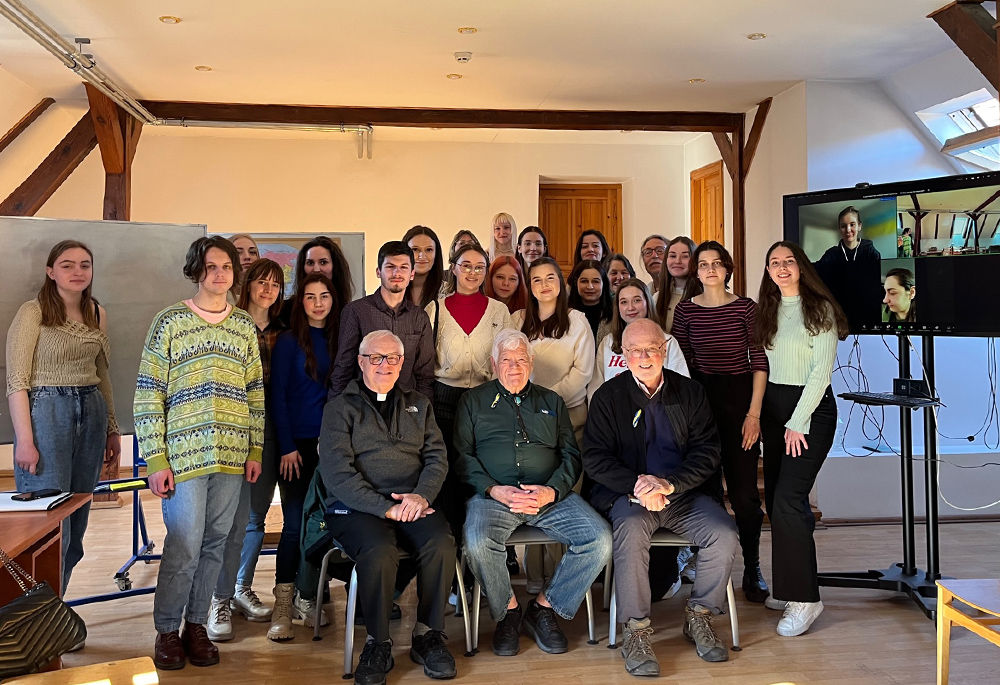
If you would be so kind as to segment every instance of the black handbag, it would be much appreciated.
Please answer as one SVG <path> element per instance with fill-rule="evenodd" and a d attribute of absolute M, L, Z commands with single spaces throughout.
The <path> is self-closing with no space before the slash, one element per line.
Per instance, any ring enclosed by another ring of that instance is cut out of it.
<path fill-rule="evenodd" d="M 0 561 L 21 588 L 23 594 L 0 608 L 0 679 L 23 675 L 36 672 L 86 639 L 87 631 L 83 619 L 58 596 L 47 582 L 38 582 L 15 562 L 4 550 L 0 549 Z"/>

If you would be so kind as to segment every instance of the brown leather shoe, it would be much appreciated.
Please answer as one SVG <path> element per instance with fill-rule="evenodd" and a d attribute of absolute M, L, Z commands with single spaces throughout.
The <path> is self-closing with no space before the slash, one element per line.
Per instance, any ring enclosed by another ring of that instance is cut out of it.
<path fill-rule="evenodd" d="M 205 625 L 186 622 L 181 640 L 185 651 L 191 664 L 199 667 L 210 666 L 219 663 L 219 649 L 209 640 Z"/>
<path fill-rule="evenodd" d="M 157 668 L 163 670 L 176 670 L 184 668 L 186 661 L 185 649 L 177 631 L 166 633 L 158 633 L 155 641 L 154 654 L 154 663 Z"/>

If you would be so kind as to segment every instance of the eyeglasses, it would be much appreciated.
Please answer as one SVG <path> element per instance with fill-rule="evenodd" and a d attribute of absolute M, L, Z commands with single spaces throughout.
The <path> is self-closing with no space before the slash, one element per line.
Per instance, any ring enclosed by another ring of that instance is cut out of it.
<path fill-rule="evenodd" d="M 379 354 L 362 354 L 358 356 L 366 357 L 371 365 L 376 366 L 380 366 L 384 360 L 390 365 L 393 366 L 399 365 L 404 355 L 394 354 L 385 355 Z"/>
<path fill-rule="evenodd" d="M 658 256 L 662 257 L 665 253 L 666 249 L 665 247 L 658 247 L 654 248 L 647 248 L 643 249 L 641 253 L 643 257 L 648 258 L 654 256 Z"/>
<path fill-rule="evenodd" d="M 655 356 L 661 355 L 666 343 L 665 342 L 655 347 L 649 348 L 625 348 L 626 354 L 631 358 L 638 359 L 644 356 L 651 358 Z"/>
<path fill-rule="evenodd" d="M 483 275 L 486 271 L 487 267 L 483 265 L 473 265 L 467 262 L 463 262 L 458 264 L 459 269 L 464 273 L 467 274 Z"/>

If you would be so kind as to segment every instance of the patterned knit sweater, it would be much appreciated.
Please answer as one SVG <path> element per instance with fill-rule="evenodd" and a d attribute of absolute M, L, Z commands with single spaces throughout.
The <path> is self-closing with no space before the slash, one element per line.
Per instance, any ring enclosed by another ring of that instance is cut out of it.
<path fill-rule="evenodd" d="M 135 431 L 150 474 L 170 467 L 177 482 L 212 473 L 243 474 L 246 459 L 260 462 L 262 455 L 265 393 L 255 323 L 245 311 L 236 308 L 218 324 L 210 324 L 181 302 L 163 310 L 155 317 L 148 334 L 141 359 L 134 402 Z"/>

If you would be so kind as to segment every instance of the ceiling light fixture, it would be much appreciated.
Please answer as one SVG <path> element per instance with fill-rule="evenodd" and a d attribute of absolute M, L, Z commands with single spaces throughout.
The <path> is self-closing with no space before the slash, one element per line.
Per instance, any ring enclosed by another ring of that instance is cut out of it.
<path fill-rule="evenodd" d="M 691 78 L 693 79 L 689 79 L 689 83 L 692 84 L 698 84 L 705 83 L 706 80 L 703 78 Z"/>
<path fill-rule="evenodd" d="M 767 34 L 757 32 L 746 35 L 749 40 L 761 40 L 767 38 Z"/>
<path fill-rule="evenodd" d="M 182 19 L 175 16 L 165 15 L 159 17 L 159 21 L 165 24 L 174 25 L 181 23 Z"/>
<path fill-rule="evenodd" d="M 198 65 L 193 68 L 198 71 L 207 72 L 212 71 L 212 67 L 205 65 Z"/>
<path fill-rule="evenodd" d="M 477 33 L 478 29 L 474 27 L 462 27 L 458 29 L 458 33 L 465 35 L 469 35 Z"/>
<path fill-rule="evenodd" d="M 626 130 L 622 129 L 624 130 L 620 130 L 620 133 L 625 134 L 629 134 L 633 132 L 632 130 Z"/>
<path fill-rule="evenodd" d="M 463 78 L 462 74 L 453 73 L 449 73 L 445 77 L 451 80 L 457 80 Z"/>

